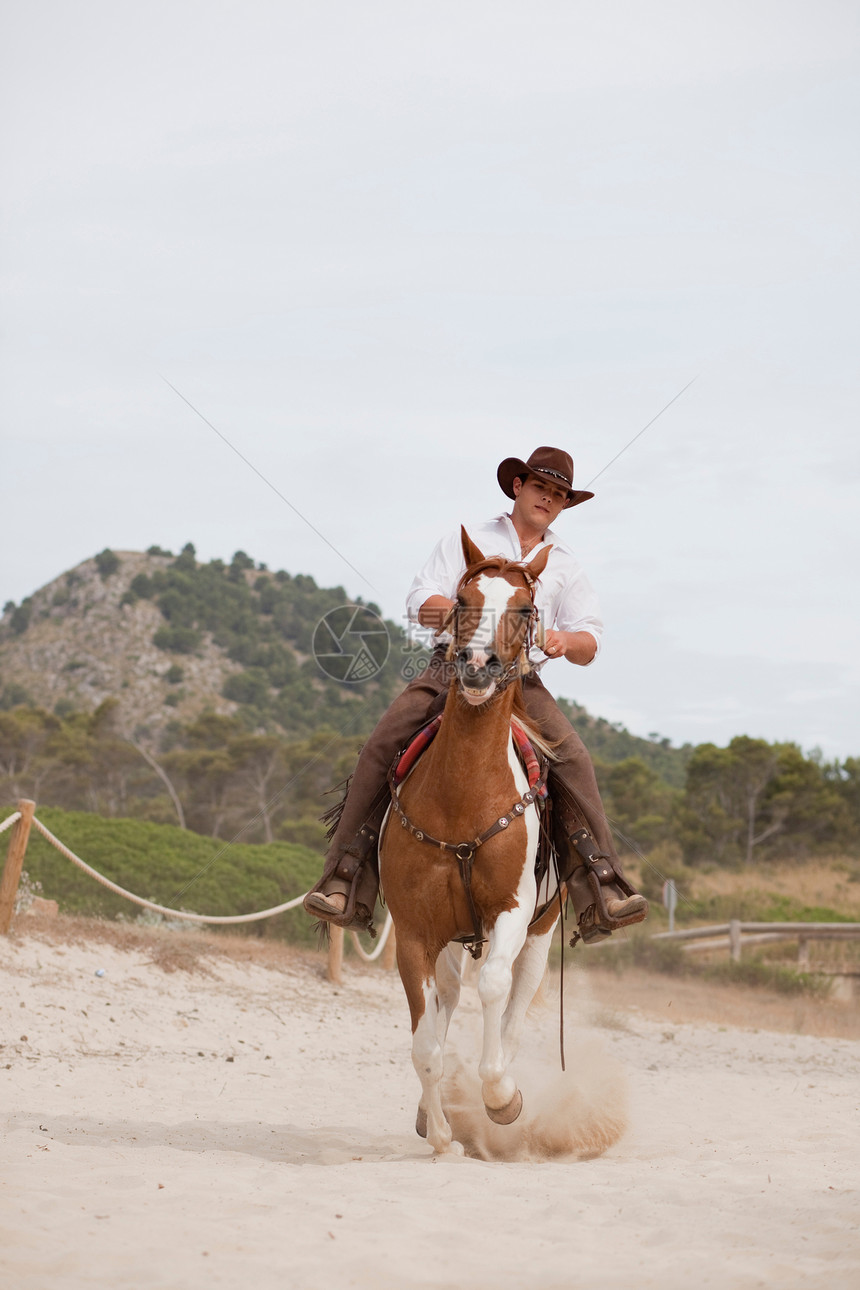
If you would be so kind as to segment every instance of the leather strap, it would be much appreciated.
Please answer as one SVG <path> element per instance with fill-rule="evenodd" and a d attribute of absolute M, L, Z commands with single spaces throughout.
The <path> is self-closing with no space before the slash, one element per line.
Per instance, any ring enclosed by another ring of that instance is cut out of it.
<path fill-rule="evenodd" d="M 471 891 L 471 876 L 475 853 L 485 842 L 508 827 L 515 820 L 523 815 L 528 806 L 533 805 L 538 794 L 545 784 L 549 763 L 544 762 L 538 780 L 512 806 L 506 814 L 497 818 L 492 825 L 474 839 L 453 843 L 438 839 L 419 828 L 409 819 L 402 807 L 395 779 L 399 755 L 389 772 L 388 779 L 393 808 L 402 826 L 417 840 L 453 854 L 456 859 L 466 895 L 473 924 L 473 934 L 459 938 L 475 959 L 481 958 L 481 947 L 485 942 L 481 935 L 481 926 Z"/>

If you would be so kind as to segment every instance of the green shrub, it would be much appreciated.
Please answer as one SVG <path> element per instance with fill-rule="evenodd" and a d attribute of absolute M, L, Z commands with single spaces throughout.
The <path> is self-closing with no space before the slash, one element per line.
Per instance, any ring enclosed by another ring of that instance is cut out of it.
<path fill-rule="evenodd" d="M 120 559 L 110 548 L 106 548 L 94 557 L 98 571 L 102 579 L 106 579 L 118 570 L 120 566 Z"/>
<path fill-rule="evenodd" d="M 91 867 L 134 894 L 167 907 L 201 913 L 225 915 L 255 912 L 281 904 L 304 893 L 317 880 L 321 867 L 321 856 L 308 848 L 285 842 L 268 844 L 226 843 L 165 824 L 125 819 L 107 819 L 85 812 L 69 812 L 47 807 L 38 809 L 38 816 L 48 829 Z M 58 852 L 34 828 L 27 848 L 26 867 L 32 883 L 39 882 L 46 896 L 58 900 L 62 912 L 99 916 L 136 918 L 141 908 L 104 888 Z M 231 930 L 251 930 L 306 946 L 317 944 L 311 921 L 299 907 L 261 923 L 241 924 Z"/>
<path fill-rule="evenodd" d="M 199 646 L 202 638 L 201 632 L 194 628 L 182 626 L 165 626 L 157 630 L 152 640 L 156 647 L 165 651 L 191 655 Z"/>

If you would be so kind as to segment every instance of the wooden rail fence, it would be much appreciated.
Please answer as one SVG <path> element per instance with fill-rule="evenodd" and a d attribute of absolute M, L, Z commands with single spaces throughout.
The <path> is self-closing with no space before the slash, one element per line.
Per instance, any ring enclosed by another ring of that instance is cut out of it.
<path fill-rule="evenodd" d="M 748 922 L 732 919 L 728 923 L 669 932 L 658 933 L 652 936 L 652 940 L 687 943 L 683 947 L 690 952 L 729 948 L 732 961 L 741 962 L 742 947 L 795 939 L 798 943 L 798 966 L 809 968 L 809 942 L 813 940 L 832 941 L 860 939 L 860 923 L 788 922 Z"/>

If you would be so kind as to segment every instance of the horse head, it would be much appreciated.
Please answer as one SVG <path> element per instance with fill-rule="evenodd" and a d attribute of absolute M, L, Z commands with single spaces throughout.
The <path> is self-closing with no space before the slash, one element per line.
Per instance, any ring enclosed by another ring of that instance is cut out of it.
<path fill-rule="evenodd" d="M 452 639 L 449 656 L 453 662 L 461 693 L 467 702 L 476 706 L 486 703 L 496 693 L 527 669 L 527 653 L 536 616 L 534 601 L 534 585 L 545 569 L 551 547 L 543 547 L 530 563 L 508 561 L 502 556 L 485 557 L 461 526 L 461 534 L 466 570 L 458 586 L 456 601 L 449 620 Z"/>

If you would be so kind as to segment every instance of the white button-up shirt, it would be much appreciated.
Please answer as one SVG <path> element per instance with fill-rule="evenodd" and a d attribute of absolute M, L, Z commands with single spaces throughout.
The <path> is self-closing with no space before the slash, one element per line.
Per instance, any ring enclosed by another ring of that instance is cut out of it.
<path fill-rule="evenodd" d="M 551 529 L 547 529 L 542 543 L 528 552 L 528 562 L 546 545 L 552 546 L 545 570 L 536 585 L 535 603 L 545 630 L 553 629 L 566 632 L 589 632 L 596 642 L 595 659 L 600 651 L 603 625 L 597 596 L 576 557 Z M 466 568 L 459 530 L 441 539 L 414 579 L 407 596 L 406 607 L 409 620 L 417 624 L 419 608 L 432 596 L 439 595 L 454 601 L 459 582 Z M 489 521 L 465 526 L 472 540 L 486 557 L 500 555 L 515 562 L 522 560 L 520 541 L 510 516 L 505 513 Z M 536 661 L 542 657 L 542 652 L 534 646 L 531 657 Z"/>

